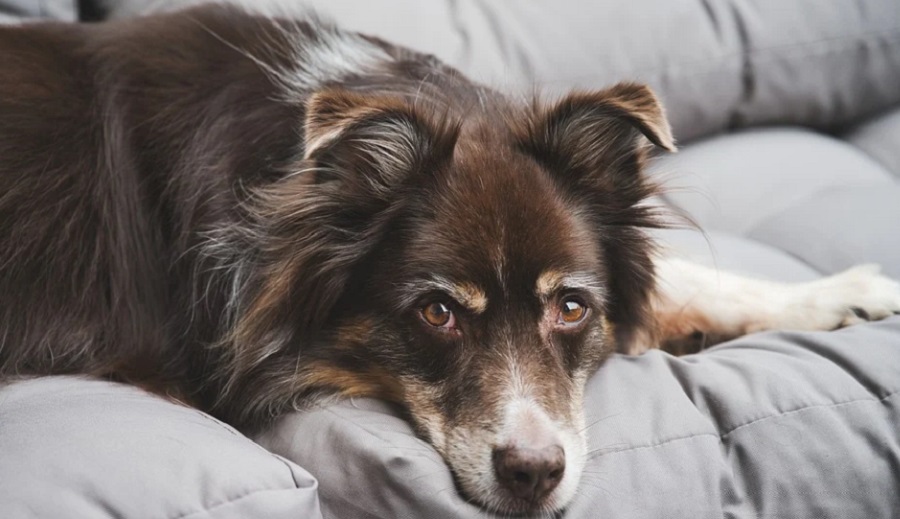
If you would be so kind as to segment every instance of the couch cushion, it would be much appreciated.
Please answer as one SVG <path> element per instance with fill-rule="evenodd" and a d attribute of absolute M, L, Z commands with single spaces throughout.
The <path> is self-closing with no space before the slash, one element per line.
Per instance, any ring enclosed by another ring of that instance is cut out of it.
<path fill-rule="evenodd" d="M 336 20 L 341 26 L 365 32 L 436 55 L 479 80 L 498 87 L 531 94 L 535 88 L 555 93 L 577 88 L 599 88 L 625 79 L 647 82 L 659 92 L 666 103 L 677 137 L 683 141 L 746 125 L 786 123 L 832 128 L 900 103 L 900 4 L 894 0 L 855 0 L 831 3 L 823 9 L 820 0 L 758 0 L 751 2 L 732 0 L 599 0 L 595 1 L 573 0 L 514 4 L 484 0 L 437 1 L 401 0 L 310 0 L 302 3 L 285 0 L 229 0 L 267 11 L 306 11 L 310 6 Z M 206 0 L 104 0 L 114 17 L 181 6 Z"/>
<path fill-rule="evenodd" d="M 772 128 L 745 131 L 704 140 L 685 148 L 679 154 L 663 156 L 653 164 L 653 173 L 665 182 L 668 192 L 665 199 L 690 214 L 701 227 L 740 234 L 749 232 L 762 221 L 827 189 L 857 186 L 891 186 L 895 184 L 893 177 L 871 158 L 845 142 L 798 128 Z"/>
<path fill-rule="evenodd" d="M 900 180 L 900 107 L 873 119 L 863 122 L 846 133 L 843 137 L 853 144 L 859 147 L 882 165 L 887 170 Z"/>
<path fill-rule="evenodd" d="M 786 282 L 799 282 L 810 281 L 821 277 L 821 273 L 809 264 L 782 250 L 762 242 L 748 238 L 718 231 L 708 231 L 702 232 L 692 229 L 668 229 L 653 232 L 653 236 L 663 253 L 672 255 L 714 268 L 770 280 Z"/>
<path fill-rule="evenodd" d="M 10 23 L 32 19 L 50 19 L 68 21 L 75 21 L 78 17 L 77 0 L 0 0 L 0 23 Z"/>
<path fill-rule="evenodd" d="M 684 148 L 680 154 L 660 157 L 652 166 L 652 173 L 668 187 L 664 199 L 679 210 L 688 213 L 705 231 L 736 235 L 731 240 L 751 240 L 799 260 L 820 273 L 833 273 L 860 263 L 879 262 L 890 275 L 900 276 L 900 240 L 895 239 L 900 230 L 900 181 L 867 154 L 841 140 L 795 128 L 771 128 L 744 131 L 700 141 Z M 760 266 L 757 254 L 748 252 L 741 262 L 731 251 L 724 257 L 735 257 L 736 261 L 717 265 L 724 268 L 753 272 Z M 797 280 L 802 279 L 791 275 L 781 277 Z"/>
<path fill-rule="evenodd" d="M 199 411 L 171 403 L 131 386 L 73 377 L 49 377 L 21 381 L 0 386 L 0 517 L 5 519 L 46 518 L 126 518 L 151 517 L 161 519 L 239 518 L 320 518 L 316 482 L 305 470 L 266 451 L 231 428 Z"/>
<path fill-rule="evenodd" d="M 685 519 L 763 517 L 834 519 L 859 518 L 896 518 L 900 512 L 900 385 L 900 317 L 882 322 L 822 333 L 771 333 L 752 335 L 697 355 L 677 358 L 654 350 L 640 357 L 613 356 L 589 382 L 586 403 L 590 455 L 580 489 L 565 518 L 609 517 Z M 324 517 L 345 519 L 489 517 L 457 495 L 450 474 L 438 454 L 412 432 L 395 410 L 380 402 L 358 399 L 284 418 L 260 440 L 265 446 L 307 467 L 320 481 Z"/>
<path fill-rule="evenodd" d="M 820 0 L 757 0 L 746 2 L 732 0 L 724 3 L 730 4 L 745 40 L 743 48 L 746 71 L 744 98 L 736 110 L 736 124 L 741 125 L 796 123 L 819 128 L 832 128 L 876 113 L 900 102 L 900 11 L 900 3 L 895 0 L 859 0 L 831 2 L 825 7 Z"/>
<path fill-rule="evenodd" d="M 837 187 L 826 189 L 758 223 L 748 236 L 792 254 L 823 273 L 834 273 L 862 263 L 876 263 L 882 266 L 884 273 L 900 280 L 900 182 L 892 185 Z"/>

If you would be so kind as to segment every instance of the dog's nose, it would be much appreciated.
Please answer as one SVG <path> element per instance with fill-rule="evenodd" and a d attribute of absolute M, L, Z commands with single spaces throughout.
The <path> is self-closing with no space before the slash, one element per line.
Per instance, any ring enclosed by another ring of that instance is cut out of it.
<path fill-rule="evenodd" d="M 493 463 L 497 479 L 501 486 L 507 489 L 516 497 L 534 502 L 539 500 L 546 496 L 558 485 L 562 478 L 565 470 L 565 451 L 560 445 L 554 445 L 538 449 L 512 447 L 493 449 Z"/>

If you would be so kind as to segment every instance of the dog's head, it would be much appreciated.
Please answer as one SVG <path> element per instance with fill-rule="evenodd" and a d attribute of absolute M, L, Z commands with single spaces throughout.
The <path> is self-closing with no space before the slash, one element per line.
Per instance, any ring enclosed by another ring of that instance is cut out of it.
<path fill-rule="evenodd" d="M 558 510 L 574 496 L 585 458 L 582 389 L 587 378 L 621 338 L 644 320 L 652 276 L 649 244 L 642 229 L 654 224 L 652 210 L 641 203 L 654 191 L 639 172 L 648 147 L 645 138 L 666 149 L 673 147 L 667 123 L 653 94 L 645 87 L 625 83 L 603 92 L 574 94 L 551 106 L 499 107 L 458 120 L 434 116 L 400 100 L 337 91 L 320 92 L 307 103 L 305 156 L 297 172 L 259 195 L 269 241 L 257 289 L 235 329 L 236 365 L 247 381 L 244 409 L 256 413 L 289 404 L 293 397 L 325 391 L 386 398 L 404 405 L 416 430 L 445 457 L 464 495 L 491 509 L 511 514 Z"/>

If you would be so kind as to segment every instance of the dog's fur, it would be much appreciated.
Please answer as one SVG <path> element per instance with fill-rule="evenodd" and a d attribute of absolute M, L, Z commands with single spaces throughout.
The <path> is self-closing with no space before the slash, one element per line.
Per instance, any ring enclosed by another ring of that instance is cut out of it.
<path fill-rule="evenodd" d="M 320 23 L 254 16 L 232 8 L 205 7 L 174 14 L 99 25 L 39 25 L 0 29 L 0 375 L 79 373 L 124 380 L 193 404 L 247 430 L 262 427 L 276 415 L 327 394 L 375 396 L 402 404 L 418 432 L 445 456 L 464 494 L 490 508 L 509 513 L 557 510 L 575 494 L 584 455 L 582 396 L 584 381 L 611 352 L 705 335 L 723 338 L 774 327 L 828 329 L 854 320 L 853 306 L 875 319 L 900 308 L 896 285 L 866 269 L 809 285 L 785 286 L 730 277 L 675 260 L 657 262 L 664 280 L 655 285 L 653 249 L 645 230 L 661 223 L 646 200 L 656 189 L 641 173 L 650 143 L 674 151 L 668 124 L 654 95 L 646 87 L 625 83 L 600 92 L 573 94 L 555 103 L 518 103 L 474 83 L 433 58 Z M 565 473 L 546 497 L 518 498 L 498 483 L 490 461 L 498 448 L 538 442 L 557 444 L 565 453 Z M 432 326 L 422 319 L 422 309 L 433 302 L 451 309 L 456 326 Z M 570 325 L 560 320 L 560 306 L 572 300 L 588 308 L 583 321 Z"/>

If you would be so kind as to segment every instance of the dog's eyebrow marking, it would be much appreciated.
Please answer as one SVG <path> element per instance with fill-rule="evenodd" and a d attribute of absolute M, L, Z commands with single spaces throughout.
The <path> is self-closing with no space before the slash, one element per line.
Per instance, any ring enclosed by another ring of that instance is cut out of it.
<path fill-rule="evenodd" d="M 455 296 L 458 301 L 469 309 L 477 313 L 482 313 L 486 310 L 488 301 L 485 292 L 477 286 L 471 283 L 464 282 L 453 285 L 455 290 L 451 292 Z"/>
<path fill-rule="evenodd" d="M 574 290 L 583 290 L 591 293 L 602 300 L 605 295 L 605 289 L 596 274 L 589 272 L 584 272 L 564 273 L 557 270 L 550 269 L 545 271 L 538 277 L 535 287 L 535 293 L 542 298 L 547 298 L 559 291 L 567 289 Z"/>
<path fill-rule="evenodd" d="M 433 277 L 412 285 L 419 290 L 423 288 L 445 292 L 455 299 L 459 304 L 476 313 L 483 313 L 487 308 L 488 300 L 485 292 L 475 284 L 470 282 L 456 282 L 440 277 Z"/>
<path fill-rule="evenodd" d="M 535 288 L 535 292 L 538 296 L 547 297 L 556 291 L 560 287 L 563 276 L 563 274 L 555 270 L 546 270 L 538 277 Z"/>

